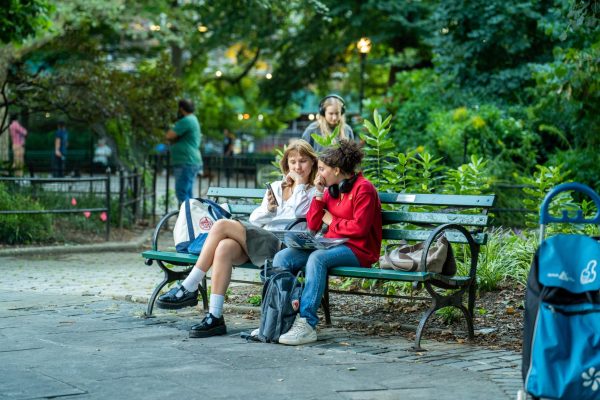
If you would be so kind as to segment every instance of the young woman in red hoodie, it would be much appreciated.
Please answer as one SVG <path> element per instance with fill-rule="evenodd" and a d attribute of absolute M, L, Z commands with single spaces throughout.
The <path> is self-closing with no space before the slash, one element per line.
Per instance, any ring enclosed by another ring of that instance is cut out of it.
<path fill-rule="evenodd" d="M 279 338 L 279 343 L 290 345 L 298 345 L 317 341 L 316 326 L 318 322 L 317 311 L 323 295 L 326 282 L 328 269 L 337 266 L 359 266 L 368 267 L 378 261 L 382 237 L 381 205 L 375 186 L 356 170 L 364 155 L 358 143 L 346 140 L 340 140 L 339 145 L 324 150 L 318 161 L 318 172 L 314 182 L 316 191 L 307 215 L 308 228 L 313 231 L 319 231 L 327 224 L 327 232 L 323 235 L 328 238 L 348 238 L 345 243 L 328 249 L 318 250 L 307 250 L 288 248 L 276 253 L 272 266 L 290 269 L 294 273 L 305 267 L 305 285 L 301 300 L 300 311 L 291 329 Z"/>

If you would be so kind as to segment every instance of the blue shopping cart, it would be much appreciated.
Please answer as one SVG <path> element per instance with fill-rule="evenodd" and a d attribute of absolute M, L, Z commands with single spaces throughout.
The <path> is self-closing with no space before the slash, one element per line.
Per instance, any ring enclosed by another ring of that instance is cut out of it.
<path fill-rule="evenodd" d="M 600 224 L 600 196 L 589 187 L 578 183 L 567 183 L 555 187 L 545 198 L 540 209 L 540 245 L 535 254 L 528 278 L 525 302 L 525 311 L 522 372 L 525 388 L 519 392 L 518 399 L 523 400 L 530 394 L 534 399 L 600 400 L 600 265 L 600 243 L 597 238 L 581 234 L 560 234 L 545 238 L 545 227 L 551 223 Z M 598 211 L 592 219 L 586 219 L 580 209 L 575 217 L 570 217 L 565 209 L 560 218 L 549 215 L 549 204 L 555 196 L 564 191 L 574 191 L 586 194 L 595 202 Z"/>

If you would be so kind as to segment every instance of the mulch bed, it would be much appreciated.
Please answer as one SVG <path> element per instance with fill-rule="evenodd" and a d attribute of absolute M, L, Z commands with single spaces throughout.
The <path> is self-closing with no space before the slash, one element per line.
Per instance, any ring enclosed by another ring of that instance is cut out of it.
<path fill-rule="evenodd" d="M 348 295 L 332 293 L 330 297 L 332 315 L 335 326 L 377 336 L 401 335 L 410 340 L 414 340 L 416 327 L 422 313 L 429 307 L 426 302 L 368 296 Z M 516 286 L 504 287 L 497 291 L 481 293 L 476 302 L 475 331 L 474 344 L 493 349 L 502 349 L 520 352 L 522 339 L 524 288 Z M 455 322 L 448 323 L 439 315 L 432 316 L 427 323 L 423 338 L 449 342 L 463 343 L 467 341 L 466 327 L 462 314 L 458 313 Z M 230 304 L 250 306 L 249 300 L 253 297 L 261 294 L 261 286 L 253 285 L 233 286 L 226 301 Z M 416 295 L 427 296 L 424 290 Z M 321 322 L 324 323 L 324 317 L 321 313 Z"/>

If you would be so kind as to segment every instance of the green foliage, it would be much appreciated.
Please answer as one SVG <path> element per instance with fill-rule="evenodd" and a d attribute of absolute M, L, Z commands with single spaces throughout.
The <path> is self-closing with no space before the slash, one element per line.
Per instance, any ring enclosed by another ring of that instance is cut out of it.
<path fill-rule="evenodd" d="M 433 193 L 434 189 L 439 186 L 439 181 L 444 177 L 439 174 L 445 169 L 440 163 L 441 158 L 434 158 L 431 154 L 424 152 L 419 154 L 419 157 L 415 157 L 413 158 L 418 167 L 415 171 L 417 172 L 415 181 L 417 184 L 417 191 L 421 193 Z"/>
<path fill-rule="evenodd" d="M 260 294 L 256 294 L 249 297 L 247 300 L 248 303 L 254 306 L 260 306 L 262 300 L 262 296 Z"/>
<path fill-rule="evenodd" d="M 51 216 L 47 214 L 10 214 L 6 215 L 0 215 L 0 237 L 2 242 L 8 244 L 19 244 L 35 242 L 42 242 L 52 237 L 53 233 Z M 0 210 L 43 210 L 44 208 L 38 202 L 11 189 L 11 185 L 6 185 L 0 182 Z"/>
<path fill-rule="evenodd" d="M 384 120 L 375 109 L 373 115 L 373 123 L 365 119 L 366 132 L 361 136 L 365 141 L 364 151 L 366 156 L 363 162 L 363 170 L 367 178 L 372 181 L 379 190 L 399 192 L 404 191 L 410 192 L 431 193 L 439 186 L 439 182 L 443 177 L 444 168 L 440 164 L 441 159 L 434 157 L 421 149 L 390 155 L 390 151 L 394 149 L 393 143 L 389 137 L 390 131 L 389 127 L 392 116 L 390 115 Z"/>
<path fill-rule="evenodd" d="M 484 292 L 497 290 L 510 281 L 525 285 L 531 261 L 538 244 L 537 236 L 533 233 L 526 235 L 518 235 L 506 229 L 494 229 L 489 234 L 489 239 L 486 245 L 482 247 L 482 251 L 479 256 L 477 274 L 478 290 Z M 457 262 L 458 274 L 466 275 L 470 266 L 470 258 L 469 253 L 465 246 L 453 245 Z"/>
<path fill-rule="evenodd" d="M 432 17 L 435 28 L 435 33 L 431 40 L 434 63 L 441 74 L 457 78 L 461 85 L 481 93 L 491 93 L 514 99 L 519 91 L 532 82 L 527 63 L 545 59 L 550 53 L 551 38 L 547 37 L 537 23 L 548 11 L 547 2 L 523 0 L 509 0 L 501 2 L 491 2 L 483 0 L 475 0 L 467 2 L 460 0 L 447 0 L 439 3 Z"/>
<path fill-rule="evenodd" d="M 377 110 L 373 110 L 373 123 L 366 119 L 364 121 L 364 125 L 368 133 L 361 135 L 366 144 L 364 149 L 365 157 L 363 161 L 365 166 L 363 170 L 366 177 L 377 187 L 382 187 L 384 183 L 384 170 L 390 169 L 391 163 L 387 162 L 387 156 L 395 147 L 391 139 L 387 138 L 390 130 L 390 124 L 392 116 L 390 115 L 383 120 Z"/>
<path fill-rule="evenodd" d="M 565 170 L 570 171 L 569 177 L 572 181 L 585 183 L 592 188 L 600 190 L 600 164 L 598 161 L 598 146 L 589 145 L 582 148 L 572 149 L 561 151 L 557 151 L 555 154 L 551 155 L 547 164 L 552 165 L 563 165 Z"/>
<path fill-rule="evenodd" d="M 395 116 L 393 121 L 391 138 L 402 152 L 410 148 L 416 148 L 425 143 L 423 135 L 430 120 L 430 114 L 434 111 L 454 103 L 455 99 L 449 97 L 447 88 L 451 83 L 446 81 L 443 77 L 437 74 L 431 69 L 418 69 L 399 73 L 395 76 L 395 82 L 388 90 L 388 94 L 385 103 L 381 106 L 385 106 L 387 111 Z"/>
<path fill-rule="evenodd" d="M 448 170 L 446 174 L 445 187 L 445 192 L 453 194 L 458 194 L 462 195 L 471 194 L 479 194 L 488 192 L 490 189 L 491 179 L 486 168 L 488 161 L 484 161 L 483 158 L 478 158 L 472 154 L 470 164 L 464 164 L 455 169 Z"/>
<path fill-rule="evenodd" d="M 493 105 L 484 105 L 480 107 L 476 106 L 472 108 L 462 107 L 452 110 L 435 112 L 431 114 L 431 121 L 426 128 L 427 133 L 424 139 L 427 143 L 434 144 L 432 151 L 436 154 L 442 155 L 449 165 L 456 165 L 467 162 L 469 154 L 475 154 L 489 161 L 488 168 L 493 175 L 500 178 L 507 176 L 518 167 L 528 171 L 535 163 L 536 157 L 537 135 L 527 129 L 523 120 L 513 117 L 507 112 Z"/>
<path fill-rule="evenodd" d="M 539 226 L 539 210 L 544 198 L 552 188 L 566 181 L 570 173 L 569 171 L 563 172 L 561 166 L 556 167 L 552 166 L 549 167 L 538 165 L 536 167 L 537 171 L 530 177 L 524 176 L 520 178 L 521 183 L 527 185 L 523 190 L 524 194 L 523 203 L 526 209 L 532 212 L 526 216 L 526 225 L 531 228 Z M 562 192 L 554 198 L 549 209 L 551 214 L 556 214 L 557 210 L 565 208 L 572 208 L 576 206 L 572 200 L 571 194 L 567 192 Z"/>
<path fill-rule="evenodd" d="M 337 138 L 339 135 L 339 126 L 338 124 L 330 134 L 326 134 L 323 136 L 317 133 L 315 133 L 311 134 L 311 136 L 317 144 L 318 144 L 324 147 L 329 147 L 333 146 L 337 142 Z"/>
<path fill-rule="evenodd" d="M 4 0 L 0 9 L 0 42 L 7 44 L 11 42 L 20 42 L 34 35 L 38 32 L 49 28 L 50 24 L 49 15 L 53 8 L 51 4 L 48 0 L 30 0 L 26 1 L 18 0 Z"/>
<path fill-rule="evenodd" d="M 445 307 L 436 311 L 436 315 L 440 316 L 443 322 L 448 325 L 456 321 L 460 321 L 463 317 L 462 312 L 458 309 L 454 307 Z"/>
<path fill-rule="evenodd" d="M 418 178 L 416 172 L 416 159 L 417 149 L 402 153 L 398 153 L 391 161 L 392 168 L 387 168 L 382 171 L 383 177 L 386 183 L 380 183 L 379 190 L 385 190 L 387 189 L 402 192 L 415 192 L 418 184 Z"/>

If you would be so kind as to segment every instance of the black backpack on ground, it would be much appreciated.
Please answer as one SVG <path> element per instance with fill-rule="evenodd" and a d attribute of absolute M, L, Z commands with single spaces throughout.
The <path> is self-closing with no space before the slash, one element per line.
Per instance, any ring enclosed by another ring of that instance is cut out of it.
<path fill-rule="evenodd" d="M 278 342 L 279 337 L 291 328 L 298 312 L 303 285 L 299 280 L 303 273 L 301 271 L 296 275 L 285 269 L 276 269 L 270 268 L 262 292 L 261 315 L 258 339 L 263 342 Z"/>

